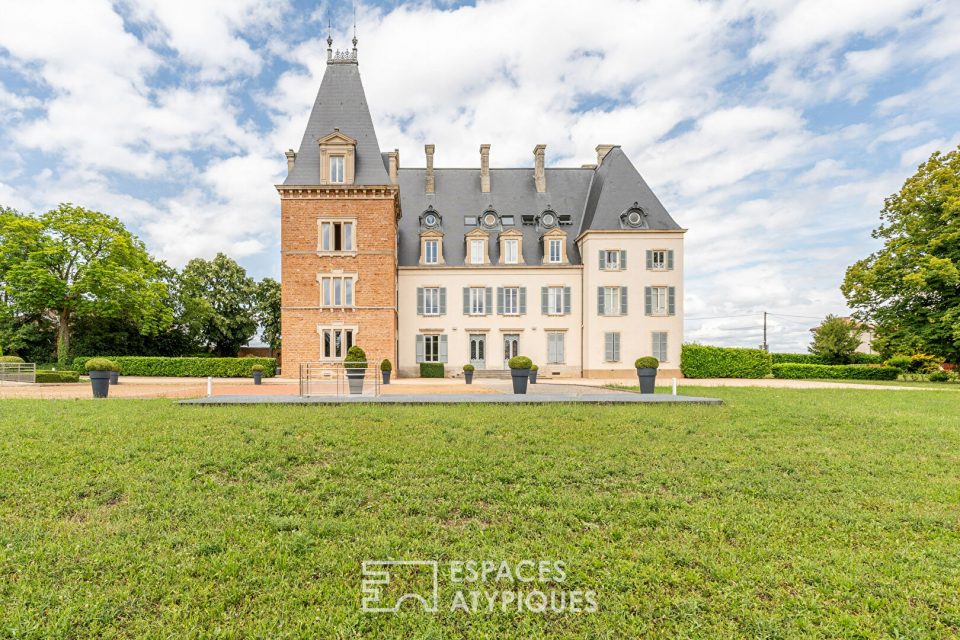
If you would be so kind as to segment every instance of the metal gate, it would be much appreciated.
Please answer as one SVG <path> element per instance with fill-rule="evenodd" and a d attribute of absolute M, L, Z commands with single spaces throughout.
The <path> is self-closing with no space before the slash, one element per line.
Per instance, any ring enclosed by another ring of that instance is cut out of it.
<path fill-rule="evenodd" d="M 36 365 L 33 363 L 0 363 L 0 384 L 5 383 L 35 383 L 36 377 Z"/>
<path fill-rule="evenodd" d="M 354 363 L 367 365 L 362 381 L 355 377 L 351 381 L 343 362 L 313 362 L 300 364 L 299 392 L 301 396 L 322 396 L 326 395 L 364 397 L 376 397 L 380 395 L 381 377 L 379 366 L 372 366 L 368 363 Z"/>

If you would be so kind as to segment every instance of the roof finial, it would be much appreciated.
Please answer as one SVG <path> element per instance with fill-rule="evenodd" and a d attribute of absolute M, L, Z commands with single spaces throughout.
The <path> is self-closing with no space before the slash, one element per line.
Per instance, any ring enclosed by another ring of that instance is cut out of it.
<path fill-rule="evenodd" d="M 332 60 L 333 56 L 332 44 L 333 44 L 331 24 L 329 16 L 328 17 L 328 33 L 327 42 L 328 46 L 327 51 L 328 57 L 328 61 Z"/>
<path fill-rule="evenodd" d="M 356 59 L 357 57 L 357 46 L 358 40 L 356 34 L 356 4 L 354 1 L 353 10 L 354 14 L 353 29 L 353 36 L 352 40 L 353 48 L 353 58 Z"/>

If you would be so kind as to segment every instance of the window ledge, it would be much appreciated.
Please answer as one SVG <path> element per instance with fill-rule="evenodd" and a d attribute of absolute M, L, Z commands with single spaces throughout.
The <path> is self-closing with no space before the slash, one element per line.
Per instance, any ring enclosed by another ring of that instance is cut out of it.
<path fill-rule="evenodd" d="M 317 250 L 315 255 L 322 256 L 340 256 L 347 257 L 356 256 L 358 252 L 356 250 L 346 251 L 329 251 Z"/>

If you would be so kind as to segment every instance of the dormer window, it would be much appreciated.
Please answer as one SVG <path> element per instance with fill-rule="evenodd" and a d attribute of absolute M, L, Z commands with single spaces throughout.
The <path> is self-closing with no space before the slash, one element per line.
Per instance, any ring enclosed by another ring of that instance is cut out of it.
<path fill-rule="evenodd" d="M 422 229 L 438 229 L 441 227 L 442 219 L 438 212 L 431 205 L 420 215 L 420 224 Z"/>
<path fill-rule="evenodd" d="M 337 128 L 334 131 L 318 140 L 321 172 L 320 179 L 321 184 L 349 185 L 354 183 L 354 176 L 356 140 L 342 133 Z"/>
<path fill-rule="evenodd" d="M 499 242 L 500 264 L 507 265 L 513 265 L 524 264 L 522 252 L 522 240 L 523 236 L 522 232 L 515 228 L 511 228 L 499 234 Z"/>
<path fill-rule="evenodd" d="M 542 238 L 543 256 L 542 264 L 549 265 L 561 265 L 568 264 L 568 258 L 566 250 L 567 233 L 558 228 L 553 228 L 543 234 Z"/>
<path fill-rule="evenodd" d="M 490 230 L 498 228 L 500 224 L 500 220 L 498 215 L 493 209 L 487 209 L 481 217 L 481 225 L 486 229 Z"/>
<path fill-rule="evenodd" d="M 557 226 L 558 222 L 558 218 L 556 213 L 551 210 L 547 210 L 541 214 L 540 219 L 540 226 L 548 229 Z"/>
<path fill-rule="evenodd" d="M 634 202 L 632 206 L 620 214 L 622 228 L 644 229 L 648 228 L 647 219 L 647 214 L 643 209 L 639 207 L 638 202 Z"/>
<path fill-rule="evenodd" d="M 488 251 L 488 245 L 489 237 L 487 233 L 481 229 L 474 229 L 465 235 L 466 248 L 465 263 L 472 265 L 482 265 L 489 264 Z"/>
<path fill-rule="evenodd" d="M 330 162 L 330 169 L 329 173 L 330 177 L 330 182 L 340 184 L 344 183 L 344 156 L 332 156 L 329 158 Z"/>

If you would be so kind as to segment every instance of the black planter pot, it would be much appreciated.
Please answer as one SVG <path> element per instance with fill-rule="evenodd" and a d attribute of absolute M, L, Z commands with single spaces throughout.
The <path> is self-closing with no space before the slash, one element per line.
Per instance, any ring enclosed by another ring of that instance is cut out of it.
<path fill-rule="evenodd" d="M 258 371 L 254 371 L 256 372 L 252 372 L 252 375 L 254 382 L 255 385 L 261 385 L 263 373 Z"/>
<path fill-rule="evenodd" d="M 512 382 L 514 394 L 527 394 L 527 386 L 530 375 L 530 369 L 511 369 Z"/>
<path fill-rule="evenodd" d="M 470 384 L 472 384 L 472 380 L 473 378 L 474 372 L 470 371 L 472 372 L 464 372 L 465 383 L 469 385 Z"/>
<path fill-rule="evenodd" d="M 365 369 L 346 369 L 346 375 L 348 379 L 350 395 L 356 395 L 362 394 L 365 374 Z"/>
<path fill-rule="evenodd" d="M 111 385 L 115 385 L 119 383 L 119 372 L 111 371 L 113 372 L 110 372 L 109 380 Z"/>
<path fill-rule="evenodd" d="M 537 383 L 537 377 L 538 371 L 534 370 L 530 370 L 529 375 L 529 381 L 532 385 Z"/>
<path fill-rule="evenodd" d="M 652 394 L 654 393 L 657 370 L 656 368 L 637 368 L 640 390 L 641 394 Z"/>
<path fill-rule="evenodd" d="M 382 383 L 385 385 L 389 385 L 392 371 L 381 371 L 382 377 Z"/>
<path fill-rule="evenodd" d="M 90 371 L 88 374 L 90 378 L 94 398 L 107 398 L 109 392 L 111 371 Z"/>

